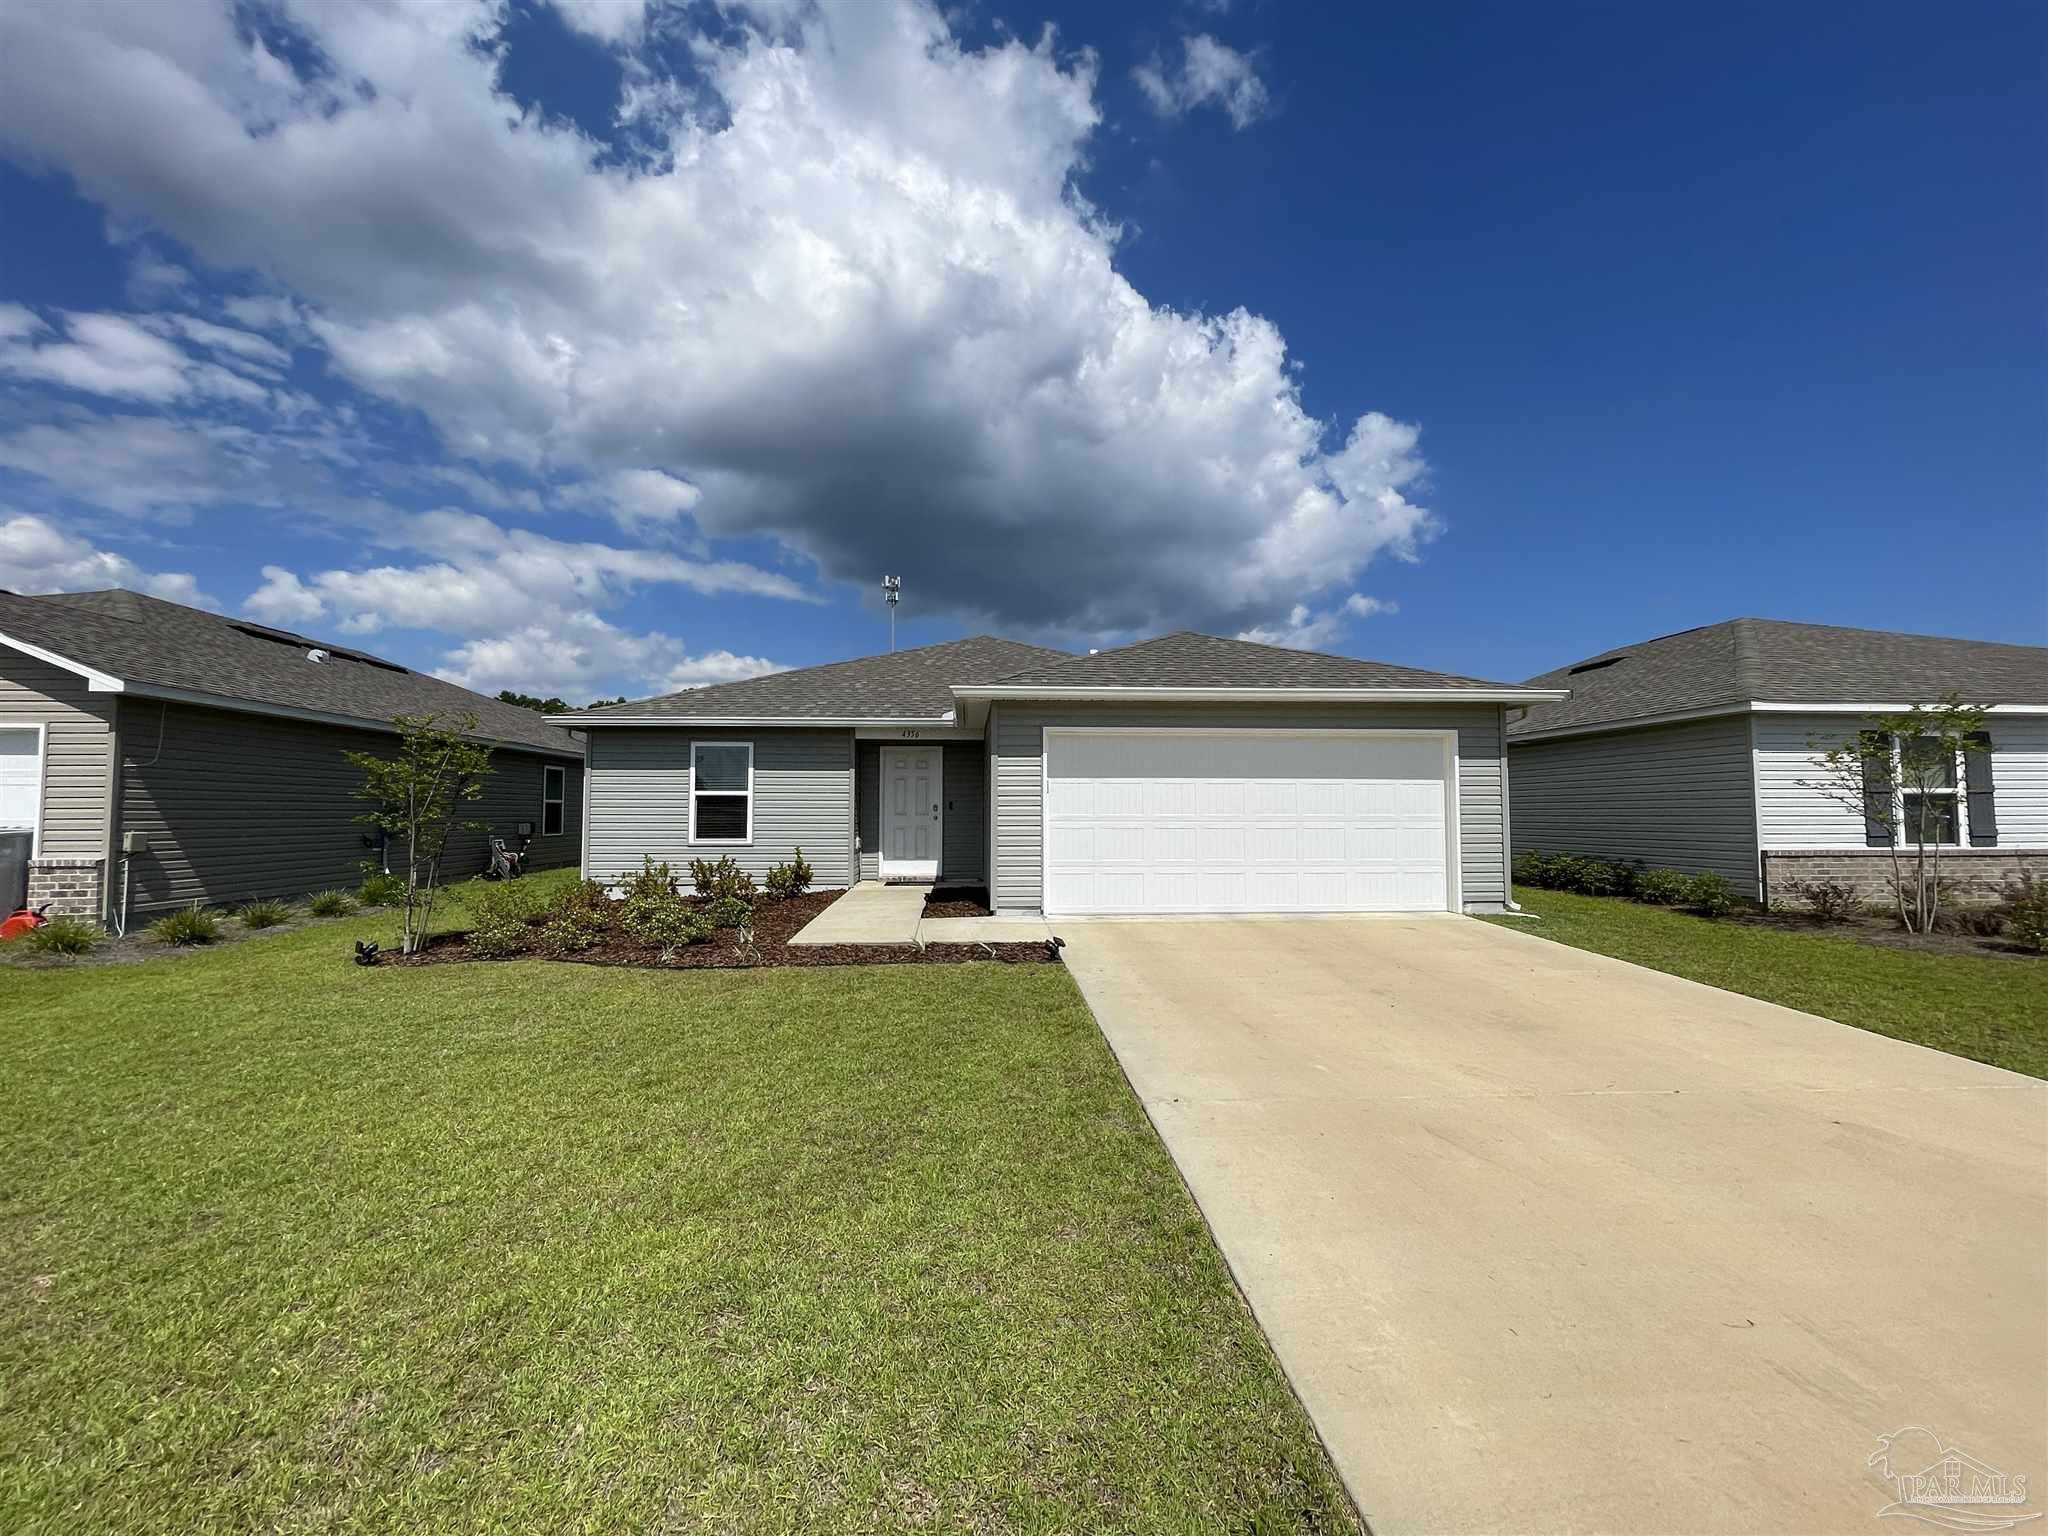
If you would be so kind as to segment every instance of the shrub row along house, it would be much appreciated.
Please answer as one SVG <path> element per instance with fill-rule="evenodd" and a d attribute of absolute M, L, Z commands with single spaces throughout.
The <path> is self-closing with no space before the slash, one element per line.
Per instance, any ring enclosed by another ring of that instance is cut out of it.
<path fill-rule="evenodd" d="M 502 703 L 365 653 L 123 590 L 32 597 L 0 592 L 0 902 L 20 896 L 53 912 L 111 923 L 196 902 L 231 903 L 356 883 L 364 863 L 382 863 L 382 851 L 360 822 L 362 774 L 342 754 L 389 749 L 398 715 L 472 716 L 494 752 L 483 799 L 465 805 L 464 817 L 487 824 L 453 838 L 443 872 L 457 878 L 482 871 L 491 832 L 515 844 L 530 835 L 533 867 L 574 866 L 582 861 L 582 742 L 535 712 Z M 26 880 L 3 886 L 26 848 Z"/>
<path fill-rule="evenodd" d="M 758 879 L 801 847 L 823 888 L 869 879 L 985 884 L 996 912 L 1046 915 L 1327 911 L 1500 911 L 1507 898 L 1506 711 L 1564 697 L 1560 689 L 1514 685 L 1181 632 L 1082 657 L 986 636 L 810 668 L 558 717 L 588 734 L 587 874 L 618 885 L 649 857 L 674 863 L 729 854 Z"/>
<path fill-rule="evenodd" d="M 1745 898 L 1783 904 L 1811 881 L 1836 881 L 1879 905 L 1887 902 L 1893 846 L 1926 825 L 1940 845 L 1941 867 L 1960 901 L 1991 901 L 2024 871 L 2048 878 L 2048 648 L 1744 618 L 1620 647 L 1528 680 L 1531 687 L 1569 690 L 1569 697 L 1531 707 L 1508 725 L 1517 849 L 1581 854 L 1722 875 Z M 1858 738 L 1876 720 L 1952 694 L 1986 710 L 1978 740 L 1929 772 L 1901 772 L 1914 742 L 1871 739 L 1861 797 L 1829 794 L 1823 750 Z"/>

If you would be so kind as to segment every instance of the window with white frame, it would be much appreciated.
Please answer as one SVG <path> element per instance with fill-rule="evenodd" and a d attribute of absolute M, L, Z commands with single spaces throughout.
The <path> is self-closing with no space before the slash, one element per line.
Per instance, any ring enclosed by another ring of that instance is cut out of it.
<path fill-rule="evenodd" d="M 541 818 L 541 833 L 545 836 L 559 835 L 563 831 L 565 816 L 566 769 L 558 765 L 545 765 L 543 772 L 543 804 Z"/>
<path fill-rule="evenodd" d="M 749 742 L 698 742 L 692 744 L 692 771 L 689 842 L 696 843 L 750 843 L 753 788 L 753 744 Z"/>
<path fill-rule="evenodd" d="M 1956 755 L 1937 738 L 1915 737 L 1900 741 L 1898 782 L 1901 796 L 1898 841 L 1908 846 L 1920 844 L 1958 846 L 1964 841 Z"/>
<path fill-rule="evenodd" d="M 39 728 L 0 727 L 0 831 L 25 831 L 35 835 L 39 827 L 42 766 L 42 740 Z"/>

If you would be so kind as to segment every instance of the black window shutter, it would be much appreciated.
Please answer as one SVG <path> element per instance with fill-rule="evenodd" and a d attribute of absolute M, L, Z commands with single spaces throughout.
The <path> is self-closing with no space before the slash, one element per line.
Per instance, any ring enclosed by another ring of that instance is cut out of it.
<path fill-rule="evenodd" d="M 1966 739 L 1979 749 L 1964 752 L 1965 782 L 1967 795 L 1969 838 L 1972 846 L 1993 847 L 1997 846 L 1997 827 L 1994 802 L 1994 774 L 1992 744 L 1988 731 L 1971 732 Z"/>
<path fill-rule="evenodd" d="M 1887 733 L 1868 731 L 1861 734 L 1866 847 L 1889 847 L 1893 845 L 1894 789 L 1891 736 Z"/>

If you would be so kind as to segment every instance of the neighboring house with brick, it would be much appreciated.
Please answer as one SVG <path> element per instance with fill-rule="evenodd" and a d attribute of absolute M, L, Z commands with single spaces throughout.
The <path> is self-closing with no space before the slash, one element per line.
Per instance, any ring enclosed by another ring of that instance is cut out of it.
<path fill-rule="evenodd" d="M 361 773 L 342 754 L 393 747 L 396 715 L 473 715 L 492 749 L 493 774 L 469 814 L 487 827 L 456 834 L 443 869 L 456 878 L 482 871 L 490 832 L 513 843 L 530 834 L 533 867 L 574 866 L 581 862 L 582 740 L 541 716 L 351 648 L 125 591 L 32 596 L 0 592 L 0 907 L 15 899 L 112 924 L 192 903 L 230 903 L 358 883 L 363 862 L 382 858 L 359 818 Z"/>
<path fill-rule="evenodd" d="M 2048 648 L 1744 618 L 1619 647 L 1530 679 L 1527 686 L 1570 689 L 1565 700 L 1533 706 L 1508 725 L 1515 845 L 1518 851 L 1569 852 L 1724 875 L 1745 896 L 1780 904 L 1809 879 L 1843 879 L 1879 901 L 1888 895 L 1890 831 L 1816 788 L 1824 776 L 1816 747 L 1850 740 L 1877 716 L 1936 702 L 1951 691 L 1987 710 L 1985 752 L 1965 752 L 1936 798 L 1943 862 L 1961 899 L 1990 900 L 2023 869 L 2048 877 Z"/>

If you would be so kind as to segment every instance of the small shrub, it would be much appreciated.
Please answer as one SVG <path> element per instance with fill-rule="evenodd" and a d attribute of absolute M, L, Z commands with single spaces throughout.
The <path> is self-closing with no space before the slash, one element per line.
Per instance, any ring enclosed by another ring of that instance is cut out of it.
<path fill-rule="evenodd" d="M 710 901 L 734 899 L 751 904 L 757 893 L 752 879 L 728 854 L 715 862 L 700 859 L 691 861 L 691 873 L 696 893 Z"/>
<path fill-rule="evenodd" d="M 570 910 L 550 915 L 532 934 L 532 944 L 536 952 L 546 957 L 556 959 L 591 948 L 603 938 L 607 926 L 597 914 L 581 910 Z"/>
<path fill-rule="evenodd" d="M 191 907 L 171 912 L 151 923 L 147 931 L 156 942 L 186 947 L 215 943 L 222 937 L 222 927 L 219 915 L 196 904 Z"/>
<path fill-rule="evenodd" d="M 78 918 L 66 916 L 51 919 L 21 935 L 18 942 L 35 952 L 68 956 L 79 956 L 89 953 L 101 943 L 104 936 L 98 928 Z"/>
<path fill-rule="evenodd" d="M 1534 851 L 1525 851 L 1515 855 L 1512 862 L 1511 872 L 1513 884 L 1527 888 L 1541 888 L 1543 884 L 1541 876 L 1542 855 Z"/>
<path fill-rule="evenodd" d="M 628 877 L 624 884 L 623 900 L 627 903 L 662 899 L 678 894 L 678 882 L 669 864 L 665 861 L 657 865 L 649 855 L 643 855 L 643 870 Z"/>
<path fill-rule="evenodd" d="M 1576 873 L 1578 882 L 1576 888 L 1580 893 L 1595 896 L 1612 896 L 1625 894 L 1626 888 L 1632 884 L 1626 867 L 1602 859 L 1588 858 L 1579 861 Z"/>
<path fill-rule="evenodd" d="M 708 941 L 714 930 L 712 921 L 706 914 L 691 907 L 679 897 L 666 902 L 647 905 L 623 919 L 629 931 L 643 942 L 659 948 L 664 958 L 671 958 L 676 951 L 687 946 Z"/>
<path fill-rule="evenodd" d="M 466 894 L 473 923 L 465 942 L 472 953 L 488 958 L 498 958 L 527 952 L 536 942 L 530 921 L 541 911 L 543 901 L 532 888 L 517 882 L 472 882 Z"/>
<path fill-rule="evenodd" d="M 1689 884 L 1687 877 L 1675 870 L 1659 868 L 1642 871 L 1635 877 L 1633 899 L 1648 904 L 1662 906 L 1677 906 L 1685 900 Z"/>
<path fill-rule="evenodd" d="M 1854 889 L 1845 883 L 1832 880 L 1813 880 L 1794 884 L 1794 893 L 1813 917 L 1824 923 L 1839 923 L 1863 910 L 1864 902 Z"/>
<path fill-rule="evenodd" d="M 356 900 L 350 893 L 335 888 L 315 893 L 308 900 L 308 909 L 313 915 L 321 917 L 344 916 L 356 911 Z"/>
<path fill-rule="evenodd" d="M 386 907 L 402 903 L 405 895 L 405 883 L 402 877 L 384 871 L 373 863 L 366 862 L 361 866 L 362 878 L 356 897 L 364 907 Z"/>
<path fill-rule="evenodd" d="M 1729 913 L 1733 906 L 1733 893 L 1725 878 L 1713 872 L 1700 872 L 1690 877 L 1685 883 L 1684 906 L 1706 917 L 1715 918 Z"/>
<path fill-rule="evenodd" d="M 789 862 L 775 865 L 767 872 L 765 883 L 768 894 L 778 899 L 789 899 L 803 894 L 814 880 L 814 870 L 804 859 L 799 846 L 793 850 L 793 859 Z"/>
<path fill-rule="evenodd" d="M 2003 935 L 2022 948 L 2038 954 L 2048 953 L 2048 882 L 2035 881 L 2030 874 L 2022 874 L 2018 883 L 2007 887 L 2004 899 L 1998 909 L 2004 918 Z"/>
<path fill-rule="evenodd" d="M 258 930 L 278 926 L 288 921 L 292 914 L 292 909 L 285 902 L 268 899 L 257 899 L 246 903 L 237 910 L 236 916 L 247 929 Z"/>
<path fill-rule="evenodd" d="M 591 948 L 604 937 L 613 920 L 613 904 L 602 885 L 596 881 L 584 880 L 560 889 L 541 911 L 542 921 L 532 935 L 532 947 L 541 955 L 556 959 Z"/>
<path fill-rule="evenodd" d="M 736 897 L 724 897 L 712 901 L 705 906 L 702 913 L 716 929 L 735 929 L 751 925 L 753 913 L 750 902 Z"/>

